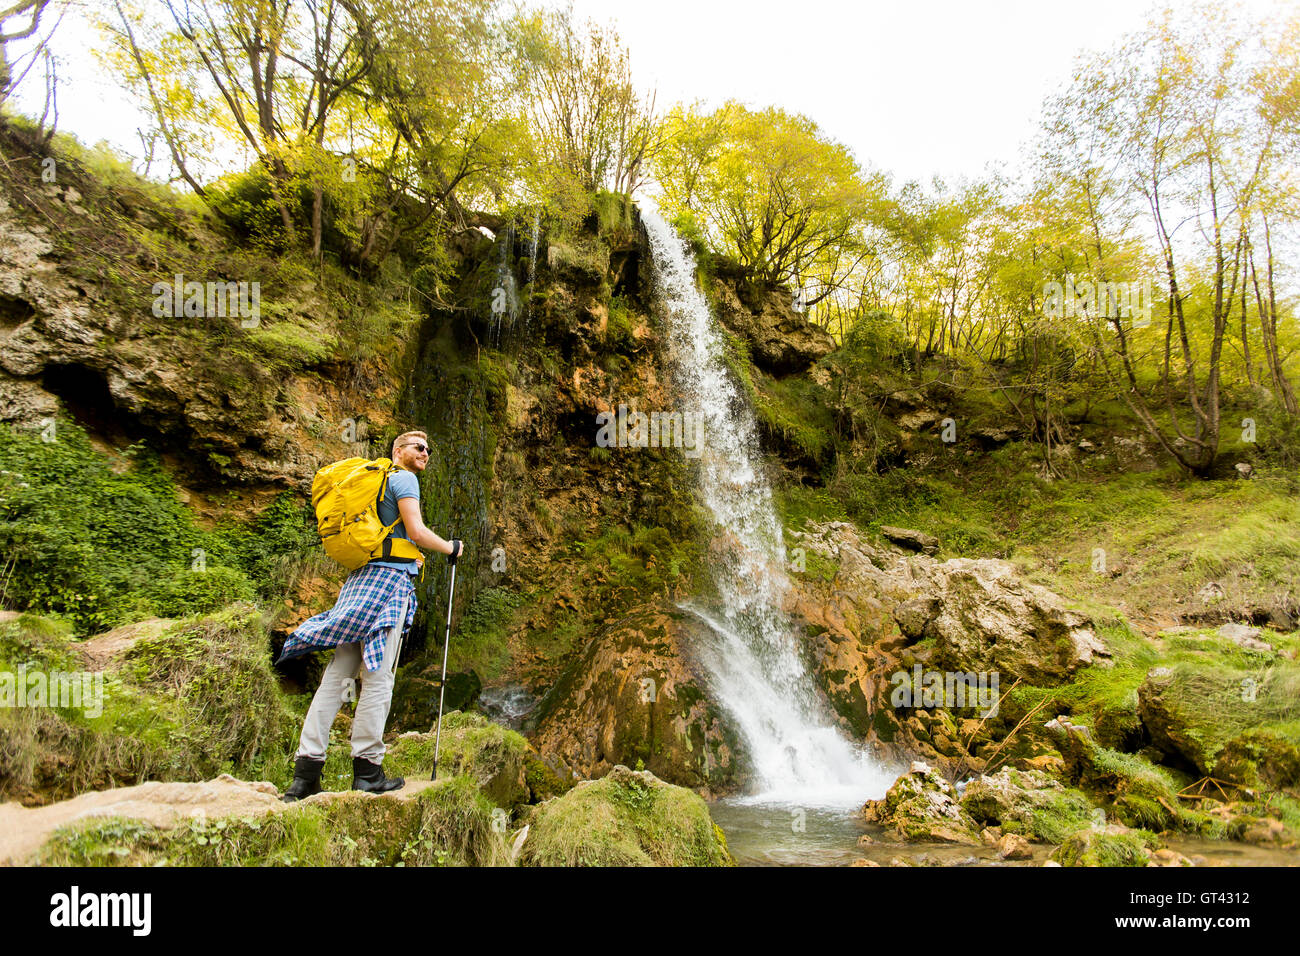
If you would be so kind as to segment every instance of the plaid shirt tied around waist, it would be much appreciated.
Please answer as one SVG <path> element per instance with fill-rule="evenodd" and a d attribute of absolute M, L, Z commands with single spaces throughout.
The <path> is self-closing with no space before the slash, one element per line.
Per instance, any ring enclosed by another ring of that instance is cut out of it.
<path fill-rule="evenodd" d="M 367 671 L 377 671 L 382 661 L 387 633 L 398 623 L 404 601 L 406 610 L 403 633 L 413 624 L 417 602 L 416 593 L 409 574 L 396 569 L 367 564 L 356 570 L 347 578 L 334 607 L 303 622 L 287 639 L 277 663 L 316 651 L 350 643 L 363 643 L 363 661 Z"/>

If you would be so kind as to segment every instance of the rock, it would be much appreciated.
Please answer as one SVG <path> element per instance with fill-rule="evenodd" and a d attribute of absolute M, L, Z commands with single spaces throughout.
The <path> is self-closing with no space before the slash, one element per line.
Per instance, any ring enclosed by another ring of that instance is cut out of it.
<path fill-rule="evenodd" d="M 915 666 L 985 678 L 986 705 L 972 699 L 953 715 L 960 721 L 979 719 L 1017 677 L 1044 687 L 1058 684 L 1084 667 L 1109 657 L 1087 617 L 1066 608 L 1060 596 L 1024 581 L 1010 563 L 993 560 L 953 559 L 941 562 L 926 554 L 904 554 L 872 544 L 849 522 L 810 522 L 794 536 L 808 553 L 836 566 L 833 582 L 812 576 L 796 577 L 785 608 L 804 625 L 817 676 L 835 710 L 852 733 L 862 739 L 884 759 L 903 761 L 919 755 L 952 778 L 967 774 L 980 754 L 945 756 L 936 747 L 936 731 L 910 719 L 929 710 L 895 705 L 891 697 L 901 675 L 908 684 Z M 998 724 L 990 723 L 975 737 L 968 729 L 944 728 L 941 735 L 951 744 L 980 748 Z M 914 650 L 917 635 L 934 638 L 934 649 Z"/>
<path fill-rule="evenodd" d="M 1025 838 L 1013 833 L 1007 833 L 996 843 L 999 859 L 1033 859 L 1033 850 L 1030 844 Z"/>
<path fill-rule="evenodd" d="M 1229 740 L 1216 757 L 1212 777 L 1237 782 L 1249 787 L 1266 787 L 1278 790 L 1300 786 L 1300 742 L 1278 731 L 1255 728 L 1247 731 Z"/>
<path fill-rule="evenodd" d="M 783 375 L 803 371 L 835 349 L 835 343 L 830 334 L 793 309 L 793 295 L 782 289 L 758 288 L 747 282 L 741 273 L 722 265 L 716 276 L 713 289 L 715 312 L 721 324 L 748 344 L 751 357 L 757 367 L 773 375 Z"/>
<path fill-rule="evenodd" d="M 1055 867 L 1059 868 L 1061 864 L 1053 860 L 1049 859 L 1042 864 L 1043 867 Z"/>
<path fill-rule="evenodd" d="M 1204 604 L 1214 604 L 1224 599 L 1225 593 L 1222 587 L 1216 582 L 1208 582 L 1200 588 L 1196 595 L 1199 601 Z"/>
<path fill-rule="evenodd" d="M 122 657 L 141 639 L 158 637 L 175 623 L 175 619 L 155 617 L 118 627 L 75 645 L 76 649 L 85 659 L 88 670 L 98 671 L 107 669 L 113 661 Z"/>
<path fill-rule="evenodd" d="M 936 639 L 936 663 L 955 671 L 998 671 L 1007 683 L 1018 677 L 1040 686 L 1054 686 L 1069 678 L 1076 670 L 1093 662 L 1095 656 L 1110 656 L 1085 615 L 1066 608 L 1061 598 L 1044 588 L 1022 581 L 1010 563 L 997 560 L 953 559 L 936 568 L 936 577 L 942 581 L 945 593 L 940 613 L 929 626 Z"/>
<path fill-rule="evenodd" d="M 941 421 L 945 416 L 940 412 L 931 409 L 924 408 L 902 414 L 897 419 L 897 423 L 900 428 L 909 431 L 921 431 Z"/>
<path fill-rule="evenodd" d="M 1251 479 L 1253 472 L 1253 466 L 1248 463 L 1239 462 L 1234 465 L 1235 469 L 1241 478 L 1246 479 Z"/>
<path fill-rule="evenodd" d="M 689 790 L 668 784 L 648 772 L 635 772 L 617 765 L 603 779 L 583 782 L 563 796 L 549 800 L 534 809 L 529 820 L 530 833 L 520 853 L 519 863 L 531 866 L 733 866 L 722 831 L 711 820 L 704 800 Z"/>
<path fill-rule="evenodd" d="M 1145 836 L 1142 832 L 1111 824 L 1102 829 L 1083 829 L 1072 834 L 1052 853 L 1051 858 L 1063 866 L 1146 866 L 1151 859 L 1151 850 L 1157 845 L 1150 836 Z"/>
<path fill-rule="evenodd" d="M 894 609 L 893 615 L 902 634 L 912 640 L 918 640 L 923 637 L 925 628 L 937 614 L 939 609 L 939 603 L 935 598 L 923 597 L 904 602 Z"/>
<path fill-rule="evenodd" d="M 1152 855 L 1152 860 L 1146 865 L 1163 867 L 1180 866 L 1190 866 L 1194 865 L 1190 859 L 1175 851 L 1167 848 L 1163 848 L 1155 851 Z"/>
<path fill-rule="evenodd" d="M 849 866 L 858 867 L 880 867 L 881 864 L 865 858 L 861 858 L 853 861 Z"/>
<path fill-rule="evenodd" d="M 683 648 L 706 638 L 696 630 L 705 626 L 674 608 L 646 605 L 634 609 L 596 633 L 581 656 L 566 670 L 537 707 L 538 723 L 532 739 L 542 755 L 554 754 L 585 778 L 604 776 L 617 764 L 634 765 L 639 760 L 662 780 L 714 792 L 726 792 L 738 783 L 734 752 L 736 738 L 718 709 L 708 700 Z"/>
<path fill-rule="evenodd" d="M 1138 713 L 1155 746 L 1167 755 L 1178 757 L 1193 765 L 1204 775 L 1213 775 L 1219 753 L 1230 740 L 1250 730 L 1262 730 L 1275 723 L 1284 741 L 1291 736 L 1285 729 L 1289 716 L 1290 701 L 1283 690 L 1285 676 L 1296 672 L 1290 664 L 1275 665 L 1271 670 L 1275 676 L 1272 685 L 1265 685 L 1266 675 L 1256 671 L 1239 670 L 1210 663 L 1186 662 L 1171 668 L 1153 668 L 1138 691 Z M 1249 779 L 1237 777 L 1236 782 L 1247 783 Z M 1268 686 L 1279 688 L 1270 693 Z"/>
<path fill-rule="evenodd" d="M 983 448 L 990 449 L 998 447 L 1023 436 L 1023 430 L 1013 426 L 978 426 L 968 430 L 968 434 L 975 438 Z"/>
<path fill-rule="evenodd" d="M 882 800 L 869 802 L 875 819 L 883 825 L 894 828 L 906 841 L 934 841 L 973 845 L 980 845 L 977 825 L 957 801 L 955 792 L 950 784 L 920 761 L 913 763 L 912 770 L 896 780 Z"/>
<path fill-rule="evenodd" d="M 1058 843 L 1072 831 L 1090 825 L 1093 810 L 1090 802 L 1082 793 L 1068 790 L 1054 779 L 1039 771 L 1026 771 L 1003 768 L 997 774 L 977 777 L 968 784 L 961 799 L 962 806 L 975 822 L 990 824 L 999 846 L 1005 831 L 1010 834 L 1027 836 L 1032 839 Z"/>
<path fill-rule="evenodd" d="M 936 537 L 919 531 L 889 526 L 882 526 L 880 530 L 883 537 L 895 544 L 907 550 L 930 555 L 936 554 L 939 548 L 939 542 Z"/>
<path fill-rule="evenodd" d="M 1216 633 L 1221 636 L 1244 648 L 1272 653 L 1276 652 L 1273 646 L 1259 639 L 1261 634 L 1260 629 L 1235 623 L 1226 623 L 1219 627 Z"/>
<path fill-rule="evenodd" d="M 530 791 L 526 778 L 527 742 L 518 733 L 496 724 L 479 714 L 450 711 L 443 717 L 438 770 L 440 777 L 464 774 L 472 778 L 484 796 L 498 806 L 512 811 L 529 800 Z M 409 732 L 399 736 L 386 754 L 384 764 L 387 775 L 427 780 L 432 770 L 437 734 Z"/>

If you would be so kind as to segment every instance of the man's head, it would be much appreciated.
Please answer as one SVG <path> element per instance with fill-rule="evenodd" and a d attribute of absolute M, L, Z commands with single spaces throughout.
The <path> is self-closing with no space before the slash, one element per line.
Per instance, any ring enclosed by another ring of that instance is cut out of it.
<path fill-rule="evenodd" d="M 423 471 L 427 464 L 429 455 L 429 443 L 427 437 L 423 431 L 410 431 L 399 435 L 393 444 L 391 457 L 394 463 L 410 471 L 417 472 Z"/>

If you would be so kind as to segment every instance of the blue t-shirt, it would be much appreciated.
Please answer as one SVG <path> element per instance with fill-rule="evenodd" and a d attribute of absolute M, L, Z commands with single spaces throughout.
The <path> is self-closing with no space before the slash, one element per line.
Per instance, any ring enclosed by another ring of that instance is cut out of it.
<path fill-rule="evenodd" d="M 420 493 L 418 476 L 411 471 L 399 470 L 389 476 L 385 496 L 376 509 L 380 520 L 386 525 L 394 521 L 398 521 L 392 532 L 393 537 L 410 540 L 403 523 L 399 519 L 400 514 L 397 503 L 400 499 L 413 497 L 419 500 Z M 419 574 L 419 565 L 413 560 L 383 559 L 374 559 L 367 563 L 402 570 L 415 574 Z"/>

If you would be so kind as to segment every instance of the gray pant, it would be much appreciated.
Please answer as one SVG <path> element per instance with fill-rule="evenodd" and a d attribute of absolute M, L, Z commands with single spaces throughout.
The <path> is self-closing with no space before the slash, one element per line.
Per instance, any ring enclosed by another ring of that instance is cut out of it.
<path fill-rule="evenodd" d="M 324 673 L 303 725 L 297 756 L 320 760 L 325 758 L 331 727 L 343 702 L 357 699 L 357 705 L 352 724 L 351 751 L 353 758 L 362 758 L 380 765 L 386 751 L 383 734 L 390 708 L 394 682 L 395 657 L 406 616 L 406 602 L 402 603 L 397 624 L 386 636 L 383 657 L 376 671 L 370 673 L 363 667 L 362 644 L 352 643 L 339 645 Z M 355 679 L 360 673 L 361 691 L 356 695 Z"/>

